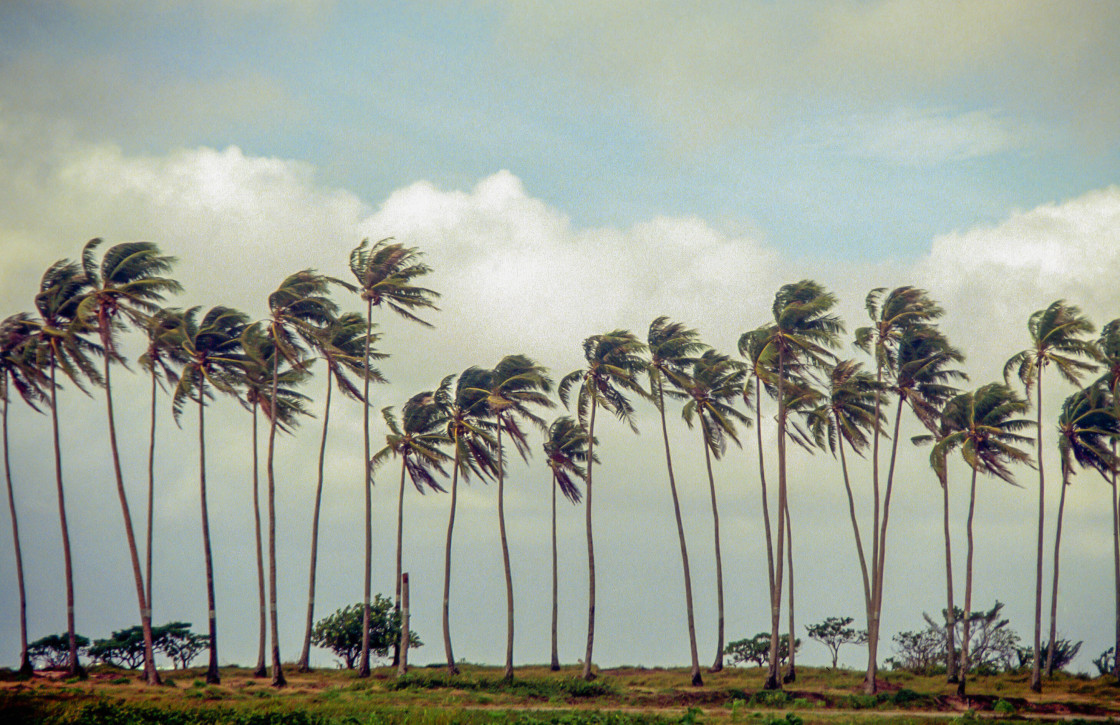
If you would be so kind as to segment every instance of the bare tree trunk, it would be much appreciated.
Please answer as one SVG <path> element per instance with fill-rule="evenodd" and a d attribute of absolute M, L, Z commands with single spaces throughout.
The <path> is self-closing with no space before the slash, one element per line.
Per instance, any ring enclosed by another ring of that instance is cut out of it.
<path fill-rule="evenodd" d="M 155 448 L 157 409 L 157 377 L 153 367 L 151 386 L 150 429 L 148 459 L 148 490 L 147 513 L 145 581 L 146 585 L 146 598 L 149 610 L 152 609 L 152 595 L 153 525 L 154 503 L 154 468 Z"/>
<path fill-rule="evenodd" d="M 205 384 L 203 380 L 199 385 L 198 394 L 199 424 L 199 469 L 200 503 L 207 591 L 209 635 L 209 660 L 206 678 L 207 684 L 220 684 L 220 677 L 218 664 L 216 610 L 213 565 L 210 539 L 206 484 L 204 417 Z"/>
<path fill-rule="evenodd" d="M 695 629 L 693 600 L 689 561 L 683 524 L 671 456 L 664 409 L 663 384 L 659 373 L 657 378 L 658 394 L 658 403 L 671 493 L 681 552 L 685 591 L 687 622 L 692 670 L 691 675 L 692 686 L 703 686 L 698 657 Z M 717 661 L 722 658 L 722 636 Z"/>
<path fill-rule="evenodd" d="M 111 368 L 111 357 L 109 353 L 108 340 L 102 336 L 106 350 L 104 360 L 104 371 L 109 435 L 116 486 L 121 508 L 140 612 L 142 633 L 144 644 L 144 671 L 147 685 L 160 685 L 160 679 L 155 666 L 151 624 L 151 611 L 148 605 L 135 537 L 124 485 L 117 441 L 110 374 Z"/>
<path fill-rule="evenodd" d="M 19 598 L 20 624 L 20 639 L 21 647 L 19 672 L 20 678 L 28 678 L 34 673 L 28 653 L 27 628 L 27 611 L 25 585 L 17 513 L 15 503 L 9 456 L 8 416 L 10 400 L 8 393 L 8 379 L 5 371 L 3 380 L 0 380 L 0 390 L 3 396 L 3 409 L 2 426 L 4 465 L 10 515 L 11 515 Z"/>
<path fill-rule="evenodd" d="M 594 636 L 595 606 L 595 569 L 592 524 L 592 476 L 594 457 L 593 453 L 594 443 L 594 427 L 597 403 L 594 392 L 592 396 L 588 436 L 588 455 L 586 489 L 586 506 L 585 511 L 588 557 L 589 590 L 588 609 L 588 628 L 586 650 L 582 670 L 582 679 L 589 681 L 594 677 L 592 670 L 592 655 Z"/>
<path fill-rule="evenodd" d="M 1043 584 L 1043 555 L 1045 504 L 1045 483 L 1043 459 L 1042 422 L 1042 371 L 1039 367 L 1036 384 L 1037 402 L 1037 465 L 1039 473 L 1039 496 L 1036 562 L 1036 592 L 1034 614 L 1033 650 L 1030 684 L 1030 689 L 1035 692 L 1041 692 L 1041 669 L 1040 665 L 1042 592 Z"/>
<path fill-rule="evenodd" d="M 270 617 L 272 686 L 279 688 L 286 684 L 280 657 L 277 601 L 276 529 L 274 455 L 275 451 L 275 438 L 278 416 L 278 372 L 280 361 L 279 348 L 274 354 L 272 377 L 272 414 L 270 418 L 270 431 L 266 466 L 268 485 L 268 538 L 269 560 L 269 610 Z"/>
<path fill-rule="evenodd" d="M 778 490 L 778 519 L 774 585 L 771 592 L 771 639 L 767 675 L 763 689 L 772 690 L 781 689 L 779 649 L 780 637 L 780 621 L 785 539 L 785 528 L 782 524 L 782 514 L 787 503 L 786 458 L 786 423 L 787 415 L 784 382 L 784 354 L 779 346 L 778 369 L 778 469 L 779 473 Z"/>
<path fill-rule="evenodd" d="M 949 495 L 947 473 L 943 476 L 939 476 L 943 494 L 943 523 L 945 547 L 947 602 L 946 619 L 947 649 L 947 681 L 952 684 L 958 682 L 955 635 L 955 611 L 953 587 L 949 506 Z"/>
<path fill-rule="evenodd" d="M 396 549 L 396 568 L 394 608 L 399 614 L 401 610 L 401 600 L 403 583 L 402 578 L 403 540 L 403 498 L 405 489 L 406 461 L 407 452 L 402 457 L 401 475 L 399 484 L 397 522 Z M 401 652 L 399 641 L 394 644 L 393 665 L 398 666 L 400 662 Z"/>
<path fill-rule="evenodd" d="M 253 677 L 267 677 L 266 656 L 266 600 L 265 579 L 263 557 L 263 540 L 259 500 L 259 474 L 257 416 L 258 404 L 254 402 L 252 413 L 253 424 L 252 429 L 253 442 L 252 447 L 253 471 L 252 488 L 258 582 L 259 616 L 258 651 L 258 658 Z"/>
<path fill-rule="evenodd" d="M 410 615 L 409 592 L 409 573 L 403 573 L 398 578 L 402 592 L 401 611 L 401 635 L 397 644 L 400 654 L 397 665 L 397 677 L 403 677 L 408 671 L 407 655 L 410 644 Z"/>
<path fill-rule="evenodd" d="M 296 669 L 301 672 L 310 672 L 309 657 L 313 625 L 317 556 L 318 533 L 324 473 L 325 451 L 328 429 L 333 377 L 328 368 L 327 373 L 327 389 L 324 410 L 323 424 L 318 463 L 318 474 L 313 515 L 309 572 L 308 605 L 303 645 Z"/>
<path fill-rule="evenodd" d="M 551 626 L 551 659 L 550 670 L 555 671 L 560 671 L 560 664 L 558 654 L 558 571 L 556 519 L 557 479 L 554 471 L 552 478 L 551 525 L 552 563 L 552 593 Z"/>
<path fill-rule="evenodd" d="M 1048 648 L 1045 669 L 1045 673 L 1048 678 L 1053 676 L 1054 666 L 1054 653 L 1056 641 L 1056 622 L 1058 598 L 1059 566 L 1059 556 L 1066 492 L 1069 485 L 1069 479 L 1068 472 L 1064 471 L 1057 516 L 1054 552 L 1049 635 Z"/>
<path fill-rule="evenodd" d="M 974 548 L 973 526 L 977 472 L 974 467 L 972 474 L 970 493 L 970 499 L 966 530 L 967 536 L 966 576 L 963 616 L 964 616 L 961 647 L 959 677 L 957 691 L 958 696 L 964 697 L 966 690 L 966 682 L 970 664 L 969 656 L 970 640 L 973 558 Z"/>
<path fill-rule="evenodd" d="M 784 514 L 784 521 L 787 537 L 787 563 L 789 571 L 788 613 L 789 629 L 789 658 L 787 671 L 783 678 L 783 683 L 791 683 L 796 681 L 796 667 L 795 663 L 796 641 L 794 604 L 795 600 L 794 591 L 794 573 L 792 547 L 792 530 L 788 502 Z"/>
<path fill-rule="evenodd" d="M 460 465 L 459 434 L 457 425 L 453 435 L 453 442 L 455 453 L 452 480 L 450 509 L 445 550 L 445 569 L 442 616 L 443 634 L 448 671 L 449 675 L 458 675 L 459 671 L 454 659 L 450 635 L 449 614 L 450 581 L 451 569 L 451 549 L 457 499 L 457 484 Z"/>
<path fill-rule="evenodd" d="M 370 372 L 367 364 L 363 377 L 363 478 L 365 525 L 365 558 L 363 574 L 363 600 L 362 639 L 358 671 L 358 678 L 370 677 L 369 631 L 370 627 L 370 606 L 372 582 L 372 485 L 370 463 L 371 458 L 369 420 L 369 394 Z M 372 298 L 367 303 L 367 328 L 365 342 L 365 361 L 369 360 L 372 330 Z"/>
<path fill-rule="evenodd" d="M 722 563 L 719 527 L 719 518 L 716 493 L 712 468 L 710 449 L 707 438 L 707 424 L 701 417 L 701 429 L 702 443 L 704 447 L 706 467 L 709 483 L 713 520 L 714 545 L 716 569 L 717 599 L 717 650 L 714 662 L 709 671 L 714 673 L 722 671 L 725 639 L 725 618 L 723 588 Z"/>
<path fill-rule="evenodd" d="M 67 607 L 67 628 L 69 648 L 67 671 L 70 676 L 85 679 L 88 675 L 79 662 L 75 628 L 74 595 L 72 560 L 64 496 L 62 464 L 57 407 L 56 357 L 53 346 L 49 354 L 52 424 L 57 493 L 63 549 Z"/>
<path fill-rule="evenodd" d="M 506 587 L 507 621 L 507 641 L 505 671 L 503 677 L 507 681 L 512 681 L 514 675 L 513 660 L 514 632 L 514 602 L 511 569 L 504 511 L 504 464 L 501 433 L 501 420 L 499 420 L 497 437 L 498 449 L 498 506 L 500 539 L 503 558 L 504 574 Z"/>

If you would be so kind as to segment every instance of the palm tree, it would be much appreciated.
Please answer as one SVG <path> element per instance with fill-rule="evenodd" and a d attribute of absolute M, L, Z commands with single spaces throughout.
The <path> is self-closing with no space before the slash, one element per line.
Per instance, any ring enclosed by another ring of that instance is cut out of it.
<path fill-rule="evenodd" d="M 1058 419 L 1058 444 L 1062 476 L 1062 486 L 1057 517 L 1054 552 L 1048 651 L 1045 668 L 1047 677 L 1053 677 L 1054 653 L 1057 635 L 1056 627 L 1059 569 L 1059 556 L 1066 491 L 1070 483 L 1075 461 L 1081 468 L 1094 468 L 1107 482 L 1116 465 L 1116 458 L 1108 446 L 1120 433 L 1120 422 L 1114 414 L 1112 401 L 1107 390 L 1103 386 L 1092 385 L 1069 396 L 1064 403 Z"/>
<path fill-rule="evenodd" d="M 447 477 L 443 464 L 452 459 L 440 448 L 451 443 L 446 434 L 446 422 L 438 408 L 432 404 L 429 393 L 420 393 L 409 399 L 402 410 L 402 419 L 399 424 L 390 406 L 382 409 L 382 416 L 390 432 L 386 435 L 386 445 L 373 456 L 371 464 L 375 469 L 392 455 L 401 458 L 401 473 L 398 500 L 396 551 L 396 579 L 398 586 L 395 595 L 395 607 L 400 607 L 403 546 L 403 505 L 406 473 L 418 492 L 425 494 L 425 488 L 440 492 L 446 491 L 436 479 L 435 474 Z"/>
<path fill-rule="evenodd" d="M 11 517 L 20 608 L 20 639 L 21 645 L 19 677 L 29 678 L 33 671 L 28 652 L 27 633 L 26 598 L 21 545 L 9 457 L 8 414 L 10 403 L 10 391 L 12 387 L 35 412 L 41 412 L 40 406 L 46 399 L 45 387 L 47 382 L 42 372 L 35 364 L 35 326 L 29 314 L 19 313 L 10 316 L 0 323 L 0 398 L 3 402 L 2 419 L 3 450 L 9 509 Z"/>
<path fill-rule="evenodd" d="M 124 327 L 122 317 L 140 325 L 144 315 L 156 312 L 166 293 L 182 291 L 178 281 L 160 275 L 169 272 L 175 261 L 173 257 L 162 255 L 155 244 L 148 242 L 128 242 L 115 245 L 103 253 L 100 265 L 94 257 L 103 240 L 95 238 L 86 243 L 81 256 L 81 264 L 89 286 L 77 312 L 88 326 L 97 332 L 103 352 L 103 375 L 113 467 L 139 605 L 145 652 L 144 668 L 147 684 L 154 685 L 160 682 L 154 659 L 151 625 L 151 614 L 123 480 L 115 423 L 111 379 L 112 362 L 124 362 L 117 345 L 118 334 Z"/>
<path fill-rule="evenodd" d="M 799 397 L 798 392 L 805 387 L 803 376 L 812 367 L 824 367 L 832 357 L 830 350 L 838 345 L 838 336 L 843 330 L 843 323 L 831 311 L 837 302 L 836 297 L 814 281 L 804 280 L 782 286 L 777 293 L 772 308 L 774 323 L 758 329 L 758 360 L 772 360 L 778 407 L 778 529 L 774 562 L 774 585 L 771 589 L 771 643 L 767 678 L 764 685 L 765 689 L 780 689 L 779 666 L 780 615 L 786 528 L 783 524 L 787 509 L 786 452 L 787 422 L 791 399 Z"/>
<path fill-rule="evenodd" d="M 551 515 L 552 570 L 551 671 L 560 671 L 558 652 L 558 591 L 556 521 L 556 497 L 557 487 L 572 504 L 578 504 L 582 497 L 575 479 L 586 481 L 586 468 L 581 465 L 589 460 L 589 440 L 585 429 L 570 416 L 560 416 L 550 425 L 543 446 L 552 476 L 552 506 Z"/>
<path fill-rule="evenodd" d="M 708 348 L 694 361 L 688 378 L 679 380 L 689 398 L 682 409 L 682 417 L 691 429 L 694 419 L 699 419 L 712 507 L 717 585 L 718 623 L 717 628 L 717 653 L 710 672 L 719 672 L 723 669 L 724 627 L 723 574 L 719 530 L 719 515 L 711 459 L 720 459 L 726 449 L 728 438 L 740 446 L 736 430 L 736 421 L 749 427 L 751 420 L 732 405 L 742 392 L 748 373 L 743 364 Z"/>
<path fill-rule="evenodd" d="M 1060 376 L 1075 386 L 1079 386 L 1082 375 L 1093 370 L 1095 366 L 1084 359 L 1094 360 L 1098 354 L 1094 345 L 1086 336 L 1093 332 L 1094 327 L 1077 306 L 1069 304 L 1063 300 L 1057 300 L 1044 309 L 1034 312 L 1028 320 L 1027 326 L 1032 346 L 1013 355 L 1004 366 L 1004 380 L 1009 381 L 1013 370 L 1025 387 L 1028 397 L 1033 386 L 1036 395 L 1037 467 L 1039 475 L 1038 523 L 1036 557 L 1036 596 L 1035 601 L 1033 651 L 1030 687 L 1035 692 L 1041 692 L 1041 664 L 1040 660 L 1044 525 L 1045 515 L 1045 480 L 1043 460 L 1042 407 L 1042 373 L 1047 366 L 1053 364 Z"/>
<path fill-rule="evenodd" d="M 152 574 L 153 528 L 155 478 L 154 469 L 157 413 L 157 387 L 163 387 L 165 380 L 172 385 L 177 385 L 179 376 L 177 370 L 185 362 L 180 338 L 183 322 L 183 312 L 177 309 L 161 309 L 140 319 L 140 323 L 148 341 L 144 352 L 138 359 L 139 365 L 148 372 L 151 378 L 151 393 L 148 462 L 148 484 L 145 580 L 148 608 L 152 610 Z"/>
<path fill-rule="evenodd" d="M 687 620 L 692 670 L 691 675 L 692 686 L 703 686 L 696 642 L 692 588 L 689 561 L 667 430 L 664 402 L 665 393 L 664 386 L 666 377 L 671 381 L 680 380 L 685 374 L 686 367 L 705 346 L 699 339 L 699 333 L 679 323 L 672 322 L 665 316 L 660 316 L 651 323 L 647 338 L 650 358 L 647 364 L 647 373 L 650 379 L 651 394 L 660 416 L 670 488 L 681 551 Z"/>
<path fill-rule="evenodd" d="M 69 260 L 61 260 L 48 267 L 41 280 L 34 302 L 40 317 L 36 324 L 36 365 L 46 369 L 50 394 L 56 485 L 64 559 L 67 606 L 67 630 L 69 649 L 67 669 L 70 676 L 84 678 L 86 674 L 79 661 L 75 625 L 74 595 L 72 561 L 65 504 L 62 461 L 59 433 L 57 392 L 59 388 L 56 371 L 61 370 L 79 390 L 88 394 L 84 380 L 100 385 L 101 379 L 89 356 L 100 353 L 100 347 L 81 336 L 84 331 L 78 310 L 89 283 L 78 265 Z"/>
<path fill-rule="evenodd" d="M 644 367 L 641 355 L 646 347 L 629 330 L 615 330 L 608 333 L 587 337 L 582 344 L 587 366 L 570 373 L 563 378 L 558 389 L 560 399 L 567 408 L 571 389 L 575 387 L 577 418 L 588 430 L 588 456 L 585 516 L 589 566 L 588 630 L 586 650 L 581 677 L 586 680 L 592 679 L 592 657 L 594 637 L 595 603 L 595 575 L 592 521 L 592 491 L 595 435 L 594 431 L 597 408 L 601 405 L 624 422 L 636 433 L 637 429 L 634 422 L 634 408 L 625 395 L 626 390 L 644 398 L 646 394 L 639 381 L 639 376 Z"/>
<path fill-rule="evenodd" d="M 182 348 L 187 360 L 173 394 L 172 407 L 174 417 L 178 424 L 187 399 L 198 405 L 199 485 L 202 529 L 207 587 L 209 634 L 209 659 L 206 681 L 212 684 L 220 683 L 213 564 L 210 539 L 206 477 L 205 434 L 205 408 L 207 399 L 213 397 L 207 385 L 222 393 L 236 396 L 237 367 L 242 356 L 241 338 L 249 319 L 244 313 L 224 306 L 212 307 L 199 321 L 199 307 L 189 308 L 184 315 L 182 333 Z"/>
<path fill-rule="evenodd" d="M 428 327 L 432 326 L 414 314 L 413 310 L 438 309 L 434 302 L 440 295 L 432 290 L 413 284 L 413 280 L 431 272 L 431 268 L 421 262 L 421 254 L 416 248 L 403 246 L 388 239 L 383 239 L 371 245 L 366 239 L 350 252 L 349 267 L 356 280 L 361 299 L 366 302 L 367 336 L 372 334 L 372 309 L 384 304 L 398 315 Z M 363 389 L 363 432 L 365 468 L 363 474 L 363 489 L 365 493 L 365 550 L 363 604 L 363 636 L 358 671 L 359 677 L 369 677 L 369 635 L 372 559 L 371 449 L 369 427 L 369 379 L 365 379 Z"/>
<path fill-rule="evenodd" d="M 298 672 L 310 671 L 309 658 L 313 626 L 318 533 L 328 427 L 333 382 L 337 381 L 341 393 L 354 400 L 363 401 L 362 394 L 351 375 L 365 377 L 368 369 L 370 379 L 379 383 L 388 382 L 379 371 L 370 367 L 373 360 L 383 359 L 386 355 L 371 350 L 364 318 L 360 313 L 349 312 L 330 320 L 325 326 L 313 331 L 311 344 L 327 367 L 327 387 L 324 404 L 323 425 L 319 453 L 317 481 L 313 513 L 308 592 L 308 607 L 303 645 L 297 664 Z"/>
<path fill-rule="evenodd" d="M 1120 319 L 1115 319 L 1103 326 L 1097 345 L 1105 371 L 1097 384 L 1105 386 L 1111 397 L 1114 414 L 1120 416 Z M 1118 499 L 1117 472 L 1117 465 L 1110 472 L 1110 516 L 1112 520 L 1115 599 L 1115 639 L 1114 652 L 1120 652 L 1120 499 Z M 1120 657 L 1114 657 L 1113 678 L 1120 685 Z M 1117 441 L 1114 437 L 1111 443 L 1111 452 L 1115 461 L 1117 458 Z"/>
<path fill-rule="evenodd" d="M 284 360 L 297 369 L 304 370 L 309 362 L 307 347 L 315 337 L 319 329 L 327 326 L 337 313 L 337 306 L 327 295 L 330 284 L 341 282 L 307 269 L 288 275 L 268 297 L 269 317 L 264 323 L 267 335 L 275 347 L 270 400 L 277 400 L 278 394 L 280 361 Z M 269 439 L 266 463 L 268 514 L 269 601 L 272 685 L 279 688 L 286 684 L 280 660 L 278 614 L 277 609 L 275 479 L 274 462 L 277 416 L 271 416 L 270 421 Z M 371 333 L 367 330 L 367 360 L 369 351 L 368 337 Z"/>
<path fill-rule="evenodd" d="M 555 403 L 547 396 L 553 386 L 546 369 L 522 354 L 504 356 L 489 374 L 486 388 L 477 391 L 485 396 L 489 412 L 495 418 L 499 531 L 503 557 L 507 607 L 507 643 L 504 679 L 508 681 L 513 679 L 514 602 L 509 550 L 505 524 L 504 501 L 505 460 L 503 448 L 502 433 L 506 433 L 523 460 L 527 460 L 529 448 L 527 439 L 518 419 L 529 421 L 544 430 L 545 421 L 534 413 L 529 406 L 554 407 Z"/>
<path fill-rule="evenodd" d="M 1012 417 L 1028 410 L 1028 403 L 1004 384 L 990 383 L 970 392 L 959 394 L 946 403 L 943 412 L 947 429 L 953 431 L 938 441 L 931 454 L 931 464 L 937 469 L 942 466 L 948 453 L 958 448 L 964 460 L 972 470 L 969 509 L 966 528 L 967 536 L 966 576 L 963 626 L 957 695 L 964 696 L 969 665 L 969 646 L 972 585 L 972 566 L 974 549 L 973 526 L 977 474 L 982 472 L 1013 484 L 1014 479 L 1008 464 L 1015 462 L 1029 463 L 1030 456 L 1017 446 L 1029 444 L 1032 439 L 1019 433 L 1031 426 L 1030 420 Z"/>

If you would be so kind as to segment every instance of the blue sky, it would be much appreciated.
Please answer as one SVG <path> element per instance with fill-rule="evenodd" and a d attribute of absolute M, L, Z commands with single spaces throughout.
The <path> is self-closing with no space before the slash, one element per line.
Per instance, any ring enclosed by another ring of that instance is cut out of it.
<path fill-rule="evenodd" d="M 0 3 L 0 313 L 26 309 L 47 264 L 76 255 L 87 238 L 150 239 L 178 258 L 184 305 L 233 304 L 260 318 L 267 294 L 290 272 L 311 266 L 343 278 L 347 253 L 363 238 L 393 237 L 424 250 L 443 300 L 433 331 L 384 318 L 387 384 L 373 405 L 397 405 L 450 373 L 523 350 L 561 376 L 578 365 L 581 339 L 618 326 L 643 332 L 660 313 L 698 327 L 712 345 L 731 352 L 740 333 L 765 321 L 779 284 L 812 276 L 837 293 L 849 330 L 863 323 L 863 298 L 872 287 L 916 284 L 943 303 L 946 332 L 965 349 L 974 384 L 998 378 L 1007 357 L 1024 346 L 1027 315 L 1061 297 L 1080 305 L 1099 326 L 1120 313 L 1120 6 L 1111 2 L 721 2 L 417 3 L 78 1 Z M 637 439 L 618 426 L 604 428 L 601 518 L 603 635 L 596 655 L 604 663 L 683 664 L 687 647 L 650 634 L 681 627 L 676 545 L 652 407 L 643 407 Z M 128 573 L 117 508 L 103 496 L 110 465 L 98 400 L 67 396 L 69 494 L 78 510 L 79 628 L 97 637 L 119 627 Z M 805 454 L 795 462 L 794 517 L 815 534 L 799 538 L 805 622 L 860 612 L 855 562 L 833 461 Z M 219 612 L 227 626 L 223 662 L 248 662 L 255 656 L 244 573 L 252 570 L 244 512 L 247 421 L 234 401 L 214 401 L 211 463 L 221 554 Z M 162 418 L 169 451 L 159 466 L 167 493 L 155 515 L 167 538 L 157 542 L 156 615 L 203 623 L 199 556 L 183 554 L 198 538 L 193 439 Z M 897 554 L 884 621 L 889 632 L 920 627 L 920 613 L 941 606 L 938 552 L 940 524 L 924 454 L 911 451 L 900 462 Z M 504 621 L 494 598 L 502 585 L 490 489 L 478 485 L 465 494 L 458 563 L 475 574 L 456 580 L 456 650 L 473 660 L 499 662 Z M 1102 483 L 1086 474 L 1070 494 L 1064 619 L 1070 635 L 1086 641 L 1081 669 L 1111 640 L 1111 623 L 1071 613 L 1112 611 Z M 58 629 L 61 565 L 44 419 L 15 408 L 16 491 L 33 537 L 32 634 Z M 752 454 L 735 451 L 720 468 L 729 590 L 729 638 L 764 629 L 756 484 Z M 1006 601 L 1015 628 L 1026 635 L 1033 599 L 1016 573 L 1034 567 L 1021 523 L 1032 515 L 1029 492 L 999 485 L 984 488 L 976 602 Z M 540 499 L 549 482 L 538 459 L 510 472 L 520 662 L 544 660 L 547 552 Z M 360 414 L 353 406 L 334 412 L 321 613 L 357 601 L 352 544 Z M 316 421 L 282 447 L 282 556 L 291 575 L 281 582 L 285 655 L 298 647 Z M 671 433 L 679 455 L 704 650 L 713 641 L 710 530 L 701 452 L 680 422 Z M 416 623 L 430 644 L 420 660 L 438 660 L 438 592 L 445 499 L 412 499 Z M 581 528 L 574 516 L 565 522 L 564 660 L 574 660 L 582 635 Z M 390 486 L 379 488 L 377 588 L 383 592 L 396 503 Z M 143 411 L 146 386 L 123 375 L 119 410 Z M 0 616 L 0 665 L 14 658 L 14 617 Z M 140 452 L 133 451 L 129 495 L 141 500 Z M 635 539 L 664 567 L 635 567 Z M 0 587 L 0 612 L 14 612 L 14 587 Z M 144 436 L 143 416 L 136 411 L 123 425 Z M 0 580 L 12 580 L 12 557 L 2 554 Z M 1049 411 L 1069 392 L 1053 385 Z"/>

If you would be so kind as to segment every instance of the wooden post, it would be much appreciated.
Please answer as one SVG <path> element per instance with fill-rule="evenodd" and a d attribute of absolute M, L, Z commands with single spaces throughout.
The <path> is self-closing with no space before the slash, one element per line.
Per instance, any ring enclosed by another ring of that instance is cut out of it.
<path fill-rule="evenodd" d="M 405 675 L 407 671 L 407 655 L 410 643 L 410 625 L 409 621 L 410 617 L 409 592 L 409 577 L 408 573 L 403 573 L 401 581 L 401 623 L 400 654 L 398 664 L 398 677 Z"/>

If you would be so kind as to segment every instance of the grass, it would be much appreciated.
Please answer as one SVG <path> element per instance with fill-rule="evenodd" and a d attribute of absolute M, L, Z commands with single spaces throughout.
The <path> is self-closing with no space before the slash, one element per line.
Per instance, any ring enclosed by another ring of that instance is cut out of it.
<path fill-rule="evenodd" d="M 221 685 L 205 685 L 202 669 L 168 672 L 163 687 L 147 687 L 136 673 L 103 667 L 92 667 L 88 681 L 73 682 L 42 674 L 23 682 L 0 670 L 0 722 L 15 725 L 21 723 L 115 725 L 368 725 L 405 723 L 464 724 L 513 722 L 525 725 L 618 725 L 668 723 L 746 723 L 753 725 L 935 724 L 966 725 L 979 718 L 995 722 L 1042 717 L 1075 721 L 1086 717 L 1120 724 L 1120 689 L 1103 678 L 1087 679 L 1061 675 L 1045 683 L 1043 694 L 1030 693 L 1026 675 L 1011 674 L 969 679 L 970 696 L 962 701 L 942 678 L 888 672 L 881 675 L 881 692 L 870 696 L 861 692 L 862 672 L 802 667 L 797 681 L 779 692 L 761 691 L 764 673 L 759 669 L 729 668 L 718 674 L 705 673 L 705 687 L 691 688 L 687 669 L 624 667 L 602 670 L 591 683 L 579 679 L 577 666 L 554 673 L 543 667 L 520 667 L 513 682 L 502 680 L 500 668 L 466 665 L 461 675 L 452 678 L 439 668 L 417 668 L 399 680 L 389 668 L 376 669 L 370 679 L 357 679 L 353 672 L 334 670 L 287 674 L 289 686 L 277 691 L 245 669 L 223 669 Z"/>

